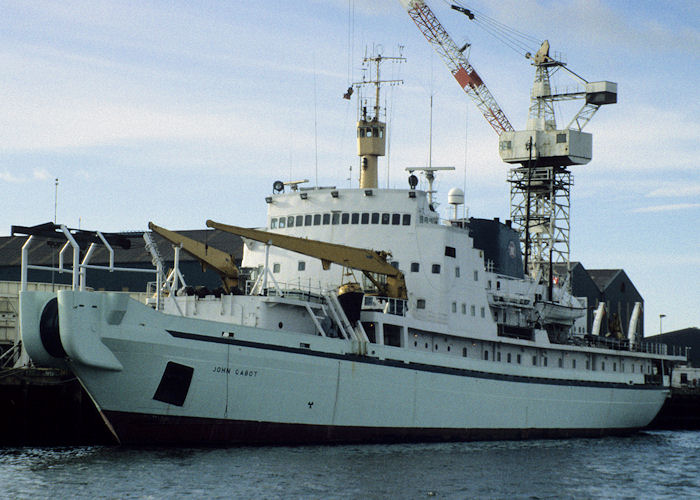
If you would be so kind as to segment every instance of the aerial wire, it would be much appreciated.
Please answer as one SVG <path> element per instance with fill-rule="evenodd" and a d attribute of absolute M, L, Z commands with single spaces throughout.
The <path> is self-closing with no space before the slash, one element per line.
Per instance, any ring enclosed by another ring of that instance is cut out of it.
<path fill-rule="evenodd" d="M 452 1 L 442 0 L 448 5 L 456 5 L 470 11 L 474 16 L 471 20 L 481 29 L 520 55 L 525 55 L 540 47 L 542 42 L 539 38 L 513 28 L 495 19 L 488 16 L 481 11 L 466 7 L 464 4 L 458 1 Z"/>
<path fill-rule="evenodd" d="M 314 131 L 315 153 L 315 184 L 318 189 L 318 179 L 318 142 L 317 119 L 317 76 L 316 67 L 315 52 L 313 58 L 314 76 L 313 80 L 314 100 Z"/>
<path fill-rule="evenodd" d="M 468 127 L 469 109 L 470 103 L 465 101 L 465 133 L 464 156 L 464 161 L 463 184 L 464 201 L 463 208 L 463 217 L 466 221 L 467 217 L 467 207 L 466 203 L 467 197 L 467 176 L 468 154 Z"/>
<path fill-rule="evenodd" d="M 352 100 L 350 96 L 352 95 L 354 76 L 354 37 L 355 9 L 354 0 L 348 0 L 347 43 L 347 82 L 348 87 L 347 96 L 347 103 L 345 111 L 345 117 L 341 131 L 340 146 L 339 150 L 342 156 L 346 150 L 347 138 L 350 137 L 352 121 L 349 118 L 350 111 L 352 110 Z M 351 163 L 349 179 L 351 188 L 352 178 L 352 165 Z"/>

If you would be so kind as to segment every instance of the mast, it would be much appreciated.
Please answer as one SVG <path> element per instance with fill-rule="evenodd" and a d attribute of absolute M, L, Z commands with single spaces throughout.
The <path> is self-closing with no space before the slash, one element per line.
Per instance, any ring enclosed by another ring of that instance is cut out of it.
<path fill-rule="evenodd" d="M 380 90 L 382 84 L 398 85 L 404 82 L 400 80 L 381 80 L 380 74 L 382 62 L 387 61 L 402 62 L 406 59 L 402 57 L 389 57 L 379 54 L 363 58 L 363 68 L 365 75 L 362 82 L 353 83 L 353 86 L 361 90 L 365 86 L 374 85 L 374 102 L 360 95 L 358 101 L 359 105 L 357 127 L 357 137 L 358 155 L 361 159 L 360 172 L 360 188 L 372 189 L 378 187 L 378 157 L 385 155 L 386 145 L 386 123 L 381 120 L 382 109 L 380 103 Z"/>

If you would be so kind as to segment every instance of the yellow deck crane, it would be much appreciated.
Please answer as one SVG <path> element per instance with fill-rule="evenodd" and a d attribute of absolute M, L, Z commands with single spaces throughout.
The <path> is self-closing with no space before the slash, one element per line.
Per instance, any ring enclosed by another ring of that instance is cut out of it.
<path fill-rule="evenodd" d="M 158 234 L 173 244 L 181 246 L 181 248 L 199 260 L 204 268 L 209 267 L 216 270 L 220 274 L 224 290 L 229 294 L 238 287 L 238 279 L 239 271 L 234 262 L 234 257 L 230 254 L 180 234 L 158 226 L 149 221 L 149 229 Z"/>
<path fill-rule="evenodd" d="M 323 269 L 329 269 L 331 263 L 361 271 L 377 288 L 381 295 L 391 298 L 407 299 L 404 274 L 386 260 L 391 254 L 384 251 L 370 250 L 303 238 L 284 235 L 258 230 L 223 224 L 207 219 L 206 226 L 246 238 L 305 255 L 321 260 Z M 382 283 L 376 275 L 386 276 L 386 283 Z"/>

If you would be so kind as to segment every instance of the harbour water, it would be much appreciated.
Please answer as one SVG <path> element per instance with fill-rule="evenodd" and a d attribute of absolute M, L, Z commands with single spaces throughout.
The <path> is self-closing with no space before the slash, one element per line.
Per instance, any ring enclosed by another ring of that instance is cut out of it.
<path fill-rule="evenodd" d="M 209 448 L 126 448 L 122 447 L 18 448 L 0 450 L 0 495 L 4 498 L 136 498 L 140 499 L 191 498 L 339 498 L 521 498 L 525 499 L 570 498 L 696 498 L 700 495 L 700 431 L 647 431 L 633 436 L 596 439 L 348 446 Z"/>

